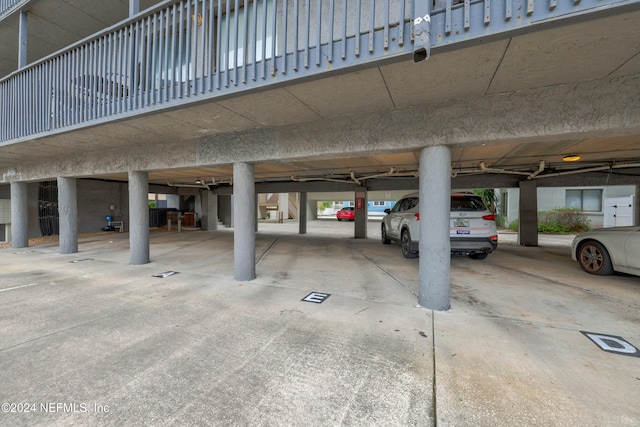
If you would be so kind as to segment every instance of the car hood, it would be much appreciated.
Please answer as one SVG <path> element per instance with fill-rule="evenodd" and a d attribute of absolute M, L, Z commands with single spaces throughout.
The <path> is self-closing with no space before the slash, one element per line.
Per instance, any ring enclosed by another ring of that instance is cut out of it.
<path fill-rule="evenodd" d="M 594 229 L 586 232 L 580 233 L 577 237 L 587 236 L 591 235 L 607 233 L 620 232 L 631 232 L 640 231 L 640 226 L 622 226 L 620 227 L 613 227 Z"/>

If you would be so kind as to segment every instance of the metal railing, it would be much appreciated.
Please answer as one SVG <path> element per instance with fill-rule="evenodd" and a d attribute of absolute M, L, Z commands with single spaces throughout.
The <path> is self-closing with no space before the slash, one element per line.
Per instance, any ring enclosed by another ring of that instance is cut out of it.
<path fill-rule="evenodd" d="M 413 48 L 413 16 L 425 17 L 426 0 L 177 0 L 166 2 L 13 73 L 0 81 L 0 142 L 26 140 L 41 135 L 144 113 L 307 77 L 409 54 Z M 533 26 L 550 21 L 633 4 L 636 0 L 435 0 L 430 19 L 431 48 Z"/>
<path fill-rule="evenodd" d="M 137 113 L 281 81 L 294 75 L 328 70 L 335 61 L 353 63 L 378 51 L 400 51 L 407 38 L 412 0 L 183 0 L 140 15 L 134 20 L 92 37 L 14 73 L 0 82 L 0 142 L 83 124 Z"/>
<path fill-rule="evenodd" d="M 0 19 L 1 19 L 6 15 L 7 15 L 11 12 L 16 9 L 21 5 L 27 2 L 29 0 L 0 0 Z"/>

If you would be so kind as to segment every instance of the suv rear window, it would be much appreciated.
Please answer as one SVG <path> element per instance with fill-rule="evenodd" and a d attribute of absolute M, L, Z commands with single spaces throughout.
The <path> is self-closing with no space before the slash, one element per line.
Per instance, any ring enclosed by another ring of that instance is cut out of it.
<path fill-rule="evenodd" d="M 452 196 L 451 201 L 451 211 L 483 211 L 487 209 L 479 197 L 469 196 Z"/>

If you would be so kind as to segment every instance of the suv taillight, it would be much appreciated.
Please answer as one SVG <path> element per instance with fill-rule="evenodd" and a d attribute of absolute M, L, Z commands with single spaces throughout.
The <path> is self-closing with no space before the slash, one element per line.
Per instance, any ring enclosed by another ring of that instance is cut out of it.
<path fill-rule="evenodd" d="M 498 235 L 493 235 L 495 236 L 490 236 L 490 240 L 495 243 L 499 242 L 498 241 Z"/>
<path fill-rule="evenodd" d="M 488 220 L 495 221 L 495 215 L 493 214 L 488 214 L 490 215 L 486 215 L 482 216 L 483 221 L 484 220 Z"/>
<path fill-rule="evenodd" d="M 415 213 L 414 216 L 415 216 L 417 221 L 421 220 L 420 219 L 420 213 Z"/>

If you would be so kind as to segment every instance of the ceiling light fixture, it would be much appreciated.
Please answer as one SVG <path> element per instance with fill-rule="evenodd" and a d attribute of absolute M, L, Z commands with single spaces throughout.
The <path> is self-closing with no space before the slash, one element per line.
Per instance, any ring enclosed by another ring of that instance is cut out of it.
<path fill-rule="evenodd" d="M 572 155 L 567 155 L 563 157 L 563 161 L 568 162 L 573 162 L 578 161 L 581 159 L 580 155 L 574 154 L 570 154 Z"/>
<path fill-rule="evenodd" d="M 202 182 L 201 178 L 197 178 L 199 179 L 196 179 L 195 183 L 198 184 L 202 184 Z"/>

